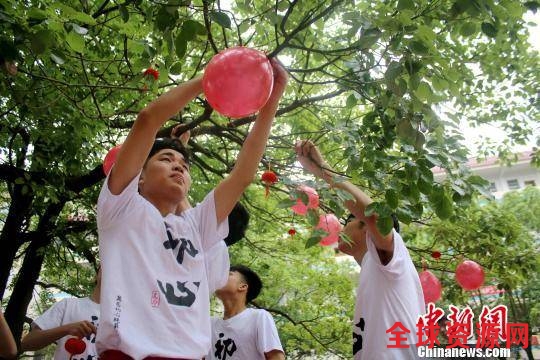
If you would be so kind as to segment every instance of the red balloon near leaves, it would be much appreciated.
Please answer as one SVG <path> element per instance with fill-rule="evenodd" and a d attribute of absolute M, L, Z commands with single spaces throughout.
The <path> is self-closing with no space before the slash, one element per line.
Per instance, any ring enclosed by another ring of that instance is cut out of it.
<path fill-rule="evenodd" d="M 475 262 L 470 260 L 465 260 L 457 266 L 455 272 L 456 280 L 461 287 L 465 290 L 475 290 L 479 288 L 484 282 L 485 276 L 483 268 Z"/>
<path fill-rule="evenodd" d="M 441 252 L 437 251 L 433 251 L 431 255 L 433 257 L 431 258 L 437 259 L 437 260 L 441 258 Z"/>
<path fill-rule="evenodd" d="M 208 64 L 205 69 L 202 81 L 203 90 L 207 100 L 213 109 L 225 116 L 239 118 L 253 114 L 265 105 L 271 93 L 273 86 L 273 70 L 270 62 L 264 53 L 254 49 L 239 46 L 226 49 L 214 56 Z"/>
<path fill-rule="evenodd" d="M 423 270 L 419 275 L 420 280 L 424 296 L 425 304 L 432 302 L 434 303 L 441 299 L 442 286 L 439 280 L 433 273 L 428 270 Z"/>
<path fill-rule="evenodd" d="M 263 173 L 261 177 L 261 181 L 265 184 L 265 197 L 268 197 L 270 189 L 269 189 L 271 185 L 273 185 L 278 182 L 278 178 L 276 174 L 271 170 L 268 170 Z"/>
<path fill-rule="evenodd" d="M 68 339 L 67 340 L 64 346 L 66 351 L 72 355 L 77 355 L 83 353 L 86 349 L 86 344 L 82 339 L 73 337 Z"/>
<path fill-rule="evenodd" d="M 319 218 L 319 222 L 315 229 L 321 229 L 327 232 L 329 234 L 320 240 L 320 244 L 324 246 L 328 246 L 338 242 L 339 238 L 339 233 L 342 228 L 342 226 L 337 217 L 333 214 L 321 214 Z"/>
<path fill-rule="evenodd" d="M 316 209 L 319 205 L 319 196 L 316 190 L 308 186 L 300 185 L 297 190 L 304 192 L 307 196 L 308 200 L 307 204 L 304 203 L 301 198 L 297 198 L 296 204 L 291 207 L 294 213 L 301 215 L 306 215 L 309 208 L 310 209 Z"/>
<path fill-rule="evenodd" d="M 115 146 L 109 150 L 105 157 L 102 165 L 105 176 L 107 176 L 112 168 L 112 167 L 116 161 L 117 156 L 120 149 L 122 145 L 121 144 Z"/>

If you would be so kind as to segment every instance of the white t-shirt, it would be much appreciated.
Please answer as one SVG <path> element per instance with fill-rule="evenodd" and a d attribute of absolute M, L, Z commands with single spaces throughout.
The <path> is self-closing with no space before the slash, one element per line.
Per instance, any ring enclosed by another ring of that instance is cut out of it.
<path fill-rule="evenodd" d="M 87 297 L 83 298 L 66 298 L 56 303 L 35 320 L 32 325 L 38 327 L 42 330 L 47 330 L 68 324 L 87 320 L 97 327 L 99 323 L 100 306 Z M 95 343 L 96 339 L 96 334 L 92 334 L 82 339 L 86 344 L 85 352 L 73 356 L 72 360 L 81 360 L 98 359 Z M 65 341 L 74 336 L 66 336 L 58 339 L 54 357 L 55 360 L 62 360 L 69 359 L 70 355 L 65 349 Z"/>
<path fill-rule="evenodd" d="M 185 211 L 181 215 L 169 214 L 163 218 L 157 208 L 139 194 L 137 175 L 121 194 L 113 195 L 108 188 L 106 179 L 98 200 L 97 219 L 102 270 L 101 307 L 100 330 L 97 337 L 97 348 L 99 353 L 109 349 L 122 351 L 137 360 L 149 356 L 195 359 L 201 359 L 207 352 L 211 341 L 210 318 L 210 293 L 226 284 L 230 267 L 227 247 L 222 239 L 228 235 L 228 221 L 217 224 L 213 190 L 208 194 L 201 204 Z M 211 275 L 207 262 L 210 257 L 213 262 Z"/>
<path fill-rule="evenodd" d="M 425 307 L 423 294 L 418 274 L 413 264 L 408 251 L 400 235 L 394 231 L 394 252 L 391 260 L 387 265 L 382 265 L 375 246 L 370 236 L 366 237 L 368 250 L 362 261 L 359 282 L 357 291 L 353 329 L 353 349 L 354 359 L 373 360 L 409 360 L 418 358 L 416 344 L 417 322 L 419 316 L 425 314 Z M 399 344 L 409 346 L 403 349 L 393 348 L 387 348 L 388 345 L 395 345 L 397 341 L 390 341 L 397 336 L 387 332 L 398 320 L 411 333 L 403 333 L 407 340 Z"/>
<path fill-rule="evenodd" d="M 272 315 L 265 310 L 261 309 L 246 308 L 244 311 L 226 320 L 219 318 L 212 318 L 212 346 L 206 360 L 250 360 L 265 359 L 265 353 L 275 350 L 283 351 L 276 327 Z"/>

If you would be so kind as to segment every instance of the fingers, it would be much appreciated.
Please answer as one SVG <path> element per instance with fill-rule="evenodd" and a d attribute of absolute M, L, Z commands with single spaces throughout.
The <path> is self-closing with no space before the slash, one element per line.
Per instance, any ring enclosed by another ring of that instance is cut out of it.
<path fill-rule="evenodd" d="M 298 157 L 299 156 L 310 157 L 311 153 L 312 155 L 312 150 L 316 149 L 315 145 L 314 144 L 311 140 L 298 140 L 295 144 L 295 151 Z"/>
<path fill-rule="evenodd" d="M 80 321 L 82 322 L 72 323 L 68 334 L 79 337 L 84 337 L 89 335 L 93 333 L 96 333 L 97 329 L 91 322 L 85 321 Z"/>

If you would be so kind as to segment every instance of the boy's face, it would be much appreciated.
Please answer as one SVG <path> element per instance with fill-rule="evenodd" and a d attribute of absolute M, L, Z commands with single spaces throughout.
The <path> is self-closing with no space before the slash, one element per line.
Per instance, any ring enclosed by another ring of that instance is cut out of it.
<path fill-rule="evenodd" d="M 221 288 L 216 291 L 216 296 L 221 299 L 228 294 L 234 294 L 244 289 L 244 287 L 247 291 L 247 284 L 242 274 L 236 271 L 230 271 L 229 274 L 228 280 L 225 286 Z"/>
<path fill-rule="evenodd" d="M 350 245 L 340 240 L 339 245 L 338 243 L 339 250 L 346 254 L 350 255 L 354 257 L 358 260 L 362 258 L 367 251 L 366 238 L 366 226 L 364 222 L 353 217 L 346 223 L 346 224 L 342 231 L 351 239 Z"/>
<path fill-rule="evenodd" d="M 178 201 L 187 196 L 191 183 L 191 179 L 189 171 L 189 166 L 185 160 L 183 155 L 177 151 L 172 149 L 162 149 L 147 160 L 142 172 L 139 183 L 139 190 L 144 197 L 149 198 L 160 194 L 172 198 L 177 198 Z"/>

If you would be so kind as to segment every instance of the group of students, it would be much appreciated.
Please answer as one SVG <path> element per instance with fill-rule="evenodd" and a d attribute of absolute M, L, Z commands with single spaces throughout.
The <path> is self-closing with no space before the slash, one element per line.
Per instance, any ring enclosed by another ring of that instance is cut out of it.
<path fill-rule="evenodd" d="M 118 155 L 117 160 L 105 181 L 98 199 L 97 218 L 101 266 L 94 292 L 85 302 L 84 308 L 99 311 L 84 320 L 74 319 L 70 326 L 61 327 L 63 335 L 85 337 L 91 343 L 95 342 L 99 358 L 104 360 L 131 359 L 284 359 L 284 354 L 273 319 L 267 311 L 247 308 L 246 304 L 256 298 L 262 286 L 260 278 L 249 268 L 242 266 L 230 266 L 226 238 L 229 231 L 228 218 L 244 191 L 253 180 L 264 152 L 278 104 L 288 81 L 288 74 L 274 58 L 274 86 L 269 100 L 259 112 L 252 128 L 244 142 L 232 171 L 195 207 L 190 206 L 187 196 L 191 184 L 189 156 L 181 142 L 174 139 L 154 139 L 160 127 L 202 92 L 201 78 L 197 77 L 178 86 L 160 96 L 140 112 Z M 348 181 L 335 181 L 333 171 L 311 141 L 300 141 L 295 146 L 297 157 L 305 170 L 324 180 L 334 187 L 349 192 L 354 198 L 344 204 L 353 214 L 343 230 L 353 241 L 339 244 L 340 250 L 352 256 L 362 266 L 355 310 L 353 336 L 355 359 L 409 359 L 418 357 L 413 349 L 387 349 L 387 329 L 397 321 L 414 330 L 417 318 L 424 312 L 423 296 L 418 276 L 403 241 L 397 231 L 382 235 L 376 228 L 376 215 L 366 217 L 363 212 L 372 199 Z M 50 325 L 43 319 L 36 319 L 33 330 L 22 340 L 23 348 L 37 348 L 47 341 L 35 342 L 35 335 L 43 334 Z M 214 292 L 223 303 L 225 311 L 223 319 L 210 319 L 210 297 Z M 73 357 L 73 359 L 91 360 L 94 355 Z M 49 342 L 58 340 L 49 335 Z"/>

